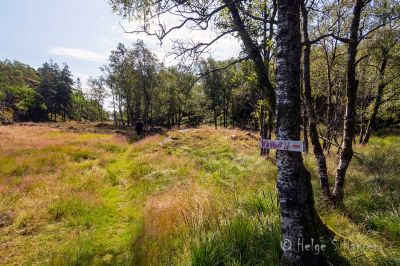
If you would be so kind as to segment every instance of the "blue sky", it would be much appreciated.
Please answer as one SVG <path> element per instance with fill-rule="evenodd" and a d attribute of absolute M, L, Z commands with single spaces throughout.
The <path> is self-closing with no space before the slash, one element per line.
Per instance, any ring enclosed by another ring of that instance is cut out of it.
<path fill-rule="evenodd" d="M 8 59 L 17 60 L 37 68 L 44 62 L 52 59 L 59 64 L 66 62 L 69 66 L 75 78 L 80 77 L 84 82 L 90 76 L 100 75 L 99 67 L 105 64 L 110 51 L 116 47 L 119 42 L 129 44 L 139 38 L 143 39 L 149 48 L 154 50 L 160 60 L 164 60 L 164 55 L 172 48 L 167 40 L 161 48 L 156 40 L 150 37 L 124 33 L 119 23 L 124 23 L 126 28 L 134 27 L 133 23 L 128 24 L 117 15 L 112 13 L 111 9 L 106 0 L 1 0 L 0 7 L 0 60 Z M 221 41 L 213 48 L 215 52 L 214 56 L 220 60 L 237 54 L 239 47 L 237 40 L 227 39 Z M 213 34 L 209 32 L 177 32 L 174 36 L 190 35 L 194 39 L 207 39 Z M 166 65 L 174 63 L 170 57 L 165 60 Z"/>

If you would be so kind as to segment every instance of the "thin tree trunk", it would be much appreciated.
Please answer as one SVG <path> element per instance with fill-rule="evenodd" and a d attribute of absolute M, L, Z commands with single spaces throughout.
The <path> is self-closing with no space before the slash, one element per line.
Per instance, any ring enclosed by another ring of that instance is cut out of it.
<path fill-rule="evenodd" d="M 332 108 L 333 110 L 332 101 L 332 88 L 330 84 L 329 86 L 328 84 L 328 100 L 327 119 L 326 140 L 324 140 L 323 145 L 323 149 L 327 150 L 329 146 L 329 141 L 331 137 L 332 125 Z M 330 73 L 328 75 L 328 80 L 330 80 Z M 329 84 L 332 82 L 330 81 L 328 81 Z M 327 71 L 329 72 L 331 71 Z"/>
<path fill-rule="evenodd" d="M 308 116 L 307 118 L 306 110 L 303 109 L 303 136 L 305 148 L 305 153 L 309 154 L 309 148 L 308 135 L 309 135 L 307 126 L 308 122 Z"/>
<path fill-rule="evenodd" d="M 329 58 L 328 52 L 324 47 L 325 59 L 327 67 L 328 89 L 328 99 L 327 116 L 327 120 L 326 139 L 323 143 L 323 147 L 324 149 L 329 151 L 330 145 L 330 141 L 332 137 L 333 123 L 333 118 L 334 106 L 332 102 L 333 83 L 332 80 L 332 68 L 336 58 L 336 46 L 337 48 L 336 42 L 332 54 L 332 58 L 330 61 Z"/>
<path fill-rule="evenodd" d="M 365 111 L 363 107 L 360 115 L 360 127 L 359 138 L 359 142 L 357 143 L 362 144 L 364 135 L 365 135 L 366 130 L 365 121 Z"/>
<path fill-rule="evenodd" d="M 324 196 L 328 199 L 330 198 L 329 180 L 328 179 L 326 160 L 323 150 L 322 146 L 319 140 L 319 136 L 314 108 L 312 104 L 311 82 L 310 71 L 310 62 L 311 44 L 309 43 L 308 30 L 308 12 L 305 5 L 304 1 L 301 1 L 301 11 L 303 22 L 303 29 L 304 43 L 305 43 L 303 51 L 303 75 L 304 95 L 307 115 L 308 117 L 310 138 L 313 146 L 313 151 L 319 171 L 320 185 Z"/>
<path fill-rule="evenodd" d="M 231 124 L 233 128 L 235 125 L 234 114 L 233 116 L 234 108 L 234 97 L 231 97 Z"/>
<path fill-rule="evenodd" d="M 141 97 L 140 95 L 136 95 L 135 100 L 135 107 L 133 111 L 132 109 L 131 118 L 131 124 L 134 125 L 139 118 L 142 118 L 142 112 L 141 105 L 142 107 Z M 145 123 L 144 119 L 143 122 Z M 145 124 L 144 127 L 146 126 Z"/>
<path fill-rule="evenodd" d="M 382 102 L 382 98 L 384 90 L 384 89 L 386 85 L 384 81 L 385 70 L 387 65 L 387 54 L 384 50 L 383 53 L 383 61 L 381 66 L 379 70 L 380 72 L 380 80 L 375 98 L 373 109 L 373 110 L 369 119 L 368 125 L 363 138 L 362 143 L 364 145 L 368 143 L 373 127 L 374 127 L 377 115 Z"/>
<path fill-rule="evenodd" d="M 216 107 L 214 105 L 214 124 L 216 130 L 218 125 L 217 114 Z"/>
<path fill-rule="evenodd" d="M 99 111 L 100 118 L 101 124 L 103 121 L 103 117 L 102 110 L 101 106 L 98 111 Z"/>
<path fill-rule="evenodd" d="M 260 117 L 260 135 L 261 139 L 267 139 L 268 137 L 268 127 L 266 119 L 267 114 L 266 109 L 266 105 L 264 101 L 263 100 L 261 104 Z M 261 146 L 260 151 L 260 155 L 262 156 L 266 155 L 266 151 L 267 149 Z"/>
<path fill-rule="evenodd" d="M 383 86 L 382 88 L 380 83 L 380 85 L 374 102 L 373 110 L 369 119 L 368 125 L 363 138 L 362 143 L 364 145 L 368 143 L 369 141 L 372 130 L 375 124 L 376 119 L 381 103 L 382 96 L 383 90 Z"/>
<path fill-rule="evenodd" d="M 113 103 L 113 117 L 115 126 L 118 126 L 117 113 L 116 112 L 115 103 Z"/>
<path fill-rule="evenodd" d="M 128 109 L 126 110 L 127 118 L 127 126 L 130 126 L 131 125 L 131 121 L 130 110 Z"/>
<path fill-rule="evenodd" d="M 330 150 L 333 142 L 336 143 L 338 143 L 337 139 L 338 135 L 338 128 L 337 123 L 339 114 L 338 113 L 338 108 L 333 108 L 333 116 L 331 121 L 332 123 L 331 127 L 330 127 L 332 132 L 331 132 L 329 140 L 327 144 L 327 153 L 330 154 Z M 338 106 L 339 102 L 339 95 L 338 90 L 335 94 L 335 97 L 334 106 Z M 337 154 L 339 154 L 339 150 L 340 152 L 339 148 Z"/>
<path fill-rule="evenodd" d="M 277 151 L 278 178 L 277 183 L 280 205 L 282 237 L 284 243 L 291 243 L 291 248 L 283 248 L 282 265 L 327 265 L 322 254 L 315 255 L 312 251 L 303 249 L 299 245 L 300 241 L 304 244 L 319 243 L 318 216 L 315 210 L 310 174 L 304 166 L 301 152 Z M 277 62 L 277 78 L 276 96 L 277 124 L 276 128 L 278 140 L 300 140 L 300 123 L 301 119 L 300 108 L 300 67 L 301 47 L 300 24 L 300 0 L 280 0 L 278 4 Z"/>
<path fill-rule="evenodd" d="M 268 128 L 267 139 L 272 139 L 273 123 L 274 121 L 273 120 L 274 118 L 272 114 L 271 110 L 268 110 L 268 114 L 267 127 Z M 270 149 L 267 149 L 266 152 L 267 155 L 269 155 L 270 151 Z"/>
<path fill-rule="evenodd" d="M 227 103 L 226 103 L 227 101 L 225 97 L 224 102 L 224 106 L 223 121 L 223 125 L 225 129 L 227 126 Z"/>
<path fill-rule="evenodd" d="M 356 78 L 356 62 L 357 48 L 359 43 L 358 34 L 361 14 L 365 1 L 361 0 L 356 0 L 353 10 L 353 16 L 350 31 L 350 42 L 348 43 L 346 77 L 346 110 L 344 122 L 343 138 L 341 148 L 342 146 L 339 156 L 339 163 L 336 171 L 335 184 L 333 195 L 337 203 L 342 204 L 343 202 L 345 178 L 347 170 L 353 156 L 353 151 L 352 142 L 355 136 L 356 114 L 356 98 L 358 86 L 358 81 Z"/>
<path fill-rule="evenodd" d="M 121 122 L 124 127 L 125 125 L 124 119 L 123 117 L 122 106 L 121 95 L 119 95 L 118 100 L 119 101 L 118 105 L 118 109 Z"/>
<path fill-rule="evenodd" d="M 182 115 L 181 107 L 179 105 L 178 112 L 178 129 L 182 128 L 181 127 L 181 123 Z"/>

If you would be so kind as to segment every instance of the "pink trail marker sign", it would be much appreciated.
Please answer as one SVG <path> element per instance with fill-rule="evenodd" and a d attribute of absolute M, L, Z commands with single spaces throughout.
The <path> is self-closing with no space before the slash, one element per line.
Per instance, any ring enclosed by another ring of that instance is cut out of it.
<path fill-rule="evenodd" d="M 303 141 L 280 140 L 261 139 L 259 143 L 260 147 L 267 149 L 283 150 L 290 151 L 300 152 L 304 152 L 305 148 L 304 143 Z"/>

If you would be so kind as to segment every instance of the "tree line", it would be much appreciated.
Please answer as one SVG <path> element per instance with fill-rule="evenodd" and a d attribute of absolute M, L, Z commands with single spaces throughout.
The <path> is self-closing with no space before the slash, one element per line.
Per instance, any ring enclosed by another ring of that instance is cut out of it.
<path fill-rule="evenodd" d="M 67 64 L 65 63 L 60 66 L 52 61 L 44 63 L 40 68 L 35 69 L 23 63 L 16 61 L 5 60 L 0 62 L 0 121 L 3 123 L 11 123 L 14 121 L 47 121 L 86 120 L 97 121 L 101 117 L 109 117 L 102 105 L 104 99 L 99 100 L 93 90 L 84 93 L 79 77 L 75 82 Z"/>
<path fill-rule="evenodd" d="M 195 127 L 201 124 L 211 124 L 217 127 L 238 127 L 257 130 L 259 126 L 259 107 L 262 101 L 261 93 L 257 92 L 253 66 L 247 61 L 224 69 L 225 64 L 231 64 L 234 60 L 218 61 L 211 57 L 201 60 L 196 64 L 189 67 L 181 64 L 167 67 L 162 64 L 157 58 L 145 45 L 140 39 L 131 46 L 120 44 L 111 53 L 108 64 L 101 67 L 103 74 L 89 82 L 103 87 L 102 91 L 107 91 L 110 98 L 112 110 L 110 115 L 117 125 L 132 125 L 141 117 L 147 126 L 161 125 L 169 128 L 174 127 Z M 219 68 L 224 68 L 219 71 L 214 70 Z"/>

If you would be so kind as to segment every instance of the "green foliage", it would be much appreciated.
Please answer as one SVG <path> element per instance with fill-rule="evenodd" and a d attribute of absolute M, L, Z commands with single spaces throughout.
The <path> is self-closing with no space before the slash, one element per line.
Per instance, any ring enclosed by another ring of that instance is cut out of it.
<path fill-rule="evenodd" d="M 90 97 L 84 93 L 82 91 L 80 87 L 77 87 L 73 92 L 71 96 L 71 109 L 69 113 L 70 119 L 77 121 L 98 121 L 107 118 L 108 114 L 103 108 L 96 100 L 90 99 Z"/>
<path fill-rule="evenodd" d="M 36 88 L 40 78 L 34 69 L 17 61 L 12 62 L 8 60 L 4 61 L 0 61 L 0 122 L 8 115 L 11 120 L 15 119 L 28 120 L 35 116 L 36 109 L 40 109 L 44 107 L 37 103 L 37 92 Z M 8 110 L 10 114 L 6 114 Z"/>
<path fill-rule="evenodd" d="M 46 107 L 46 116 L 50 116 L 50 119 L 57 120 L 57 116 L 61 117 L 62 121 L 65 121 L 68 111 L 71 107 L 71 102 L 72 88 L 73 84 L 72 75 L 67 64 L 63 64 L 62 70 L 58 65 L 59 64 L 51 62 L 49 63 L 44 63 L 41 68 L 37 69 L 41 77 L 41 81 L 38 90 Z"/>
<path fill-rule="evenodd" d="M 16 61 L 0 61 L 0 123 L 7 120 L 26 121 L 46 121 L 50 119 L 55 120 L 59 119 L 63 121 L 67 119 L 80 120 L 98 120 L 109 117 L 101 104 L 104 100 L 105 96 L 101 94 L 101 100 L 97 98 L 93 99 L 84 94 L 80 85 L 74 90 L 73 87 L 72 75 L 67 64 L 63 64 L 62 69 L 57 64 L 52 62 L 43 64 L 37 71 L 29 66 Z"/>
<path fill-rule="evenodd" d="M 143 41 L 138 40 L 131 48 L 120 43 L 111 54 L 108 65 L 101 68 L 103 72 L 103 76 L 91 82 L 93 96 L 98 94 L 97 101 L 105 97 L 100 92 L 105 84 L 111 93 L 113 116 L 116 124 L 134 124 L 138 118 L 142 117 L 146 125 L 164 125 L 169 128 L 175 126 L 183 126 L 196 127 L 203 123 L 212 123 L 216 126 L 220 125 L 225 127 L 232 126 L 249 127 L 248 123 L 255 120 L 252 114 L 255 110 L 255 106 L 260 97 L 256 76 L 253 67 L 247 62 L 236 65 L 232 63 L 233 59 L 222 61 L 217 61 L 211 58 L 202 61 L 194 67 L 201 73 L 201 79 L 196 79 L 193 69 L 180 65 L 166 68 L 158 61 L 153 53 L 144 45 Z"/>
<path fill-rule="evenodd" d="M 16 111 L 21 112 L 27 112 L 31 106 L 32 107 L 33 107 L 35 99 L 35 93 L 36 93 L 34 89 L 28 87 L 24 87 L 10 86 L 10 87 L 4 89 L 4 95 L 12 95 L 13 98 Z"/>

